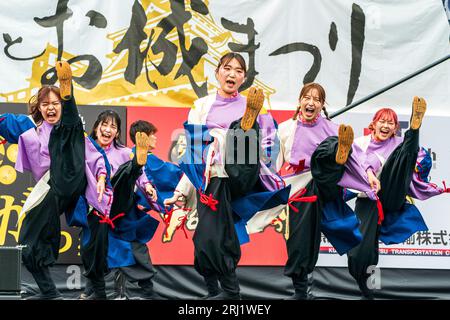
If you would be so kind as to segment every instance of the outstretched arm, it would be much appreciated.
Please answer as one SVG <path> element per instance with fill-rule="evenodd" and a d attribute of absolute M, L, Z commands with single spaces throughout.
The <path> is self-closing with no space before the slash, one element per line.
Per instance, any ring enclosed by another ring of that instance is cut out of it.
<path fill-rule="evenodd" d="M 33 121 L 28 116 L 20 114 L 16 115 L 17 114 L 12 114 L 6 113 L 8 114 L 0 114 L 0 136 L 4 138 L 7 142 L 17 144 L 19 139 L 19 136 L 23 133 L 27 131 L 31 128 L 35 128 L 36 127 Z"/>

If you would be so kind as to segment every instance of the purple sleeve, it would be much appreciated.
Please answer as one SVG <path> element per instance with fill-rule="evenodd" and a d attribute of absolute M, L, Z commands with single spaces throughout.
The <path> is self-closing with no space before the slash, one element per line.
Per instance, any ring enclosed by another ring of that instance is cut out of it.
<path fill-rule="evenodd" d="M 19 136 L 17 157 L 15 167 L 16 170 L 20 172 L 29 171 L 31 172 L 36 182 L 40 180 L 50 167 L 50 159 L 48 149 L 48 140 L 40 141 L 35 129 L 32 128 Z"/>
<path fill-rule="evenodd" d="M 97 181 L 100 175 L 107 175 L 106 164 L 103 156 L 94 146 L 89 138 L 85 138 L 85 159 L 89 169 L 90 173 L 94 176 Z"/>
<path fill-rule="evenodd" d="M 162 212 L 164 211 L 163 209 L 165 208 L 161 208 L 157 202 L 152 200 L 150 196 L 146 191 L 145 188 L 147 184 L 151 184 L 156 191 L 156 188 L 148 179 L 145 173 L 145 171 L 138 179 L 136 183 L 136 184 L 145 197 L 146 200 L 152 209 L 156 211 Z"/>
<path fill-rule="evenodd" d="M 417 173 L 415 172 L 414 171 L 411 183 L 409 189 L 409 193 L 412 197 L 417 199 L 420 200 L 425 200 L 432 197 L 440 194 L 444 192 L 444 189 L 437 186 L 436 184 L 428 182 L 421 181 Z"/>
<path fill-rule="evenodd" d="M 357 159 L 360 164 L 361 167 L 366 173 L 368 169 L 372 169 L 373 172 L 374 168 L 374 167 L 369 159 L 366 155 L 366 154 L 357 144 L 353 143 L 352 146 L 352 155 L 354 159 Z"/>
<path fill-rule="evenodd" d="M 266 157 L 271 158 L 271 150 L 275 143 L 276 134 L 276 130 L 274 120 L 272 116 L 268 112 L 267 114 L 259 115 L 258 118 L 258 123 L 260 128 L 261 142 L 261 146 L 264 151 Z"/>
<path fill-rule="evenodd" d="M 338 185 L 344 188 L 348 188 L 357 190 L 365 193 L 370 199 L 375 200 L 377 199 L 376 193 L 372 190 L 368 181 L 368 177 L 365 169 L 364 168 L 364 163 L 365 156 L 357 152 L 352 152 L 347 161 L 345 165 L 345 170 L 343 176 L 339 182 Z"/>
<path fill-rule="evenodd" d="M 24 147 L 24 142 L 22 138 L 23 137 L 19 137 L 18 145 L 17 160 L 16 158 L 15 168 L 16 170 L 22 173 L 26 170 L 31 171 L 31 167 L 30 162 L 28 158 L 28 156 Z"/>
<path fill-rule="evenodd" d="M 414 198 L 421 200 L 425 200 L 429 198 L 440 194 L 447 191 L 435 184 L 423 180 L 428 180 L 429 170 L 431 170 L 432 161 L 429 154 L 425 152 L 425 148 L 420 148 L 417 157 L 416 164 L 416 168 L 413 174 L 409 189 L 409 194 Z M 429 157 L 429 161 L 424 164 L 423 161 L 427 157 Z"/>
<path fill-rule="evenodd" d="M 147 177 L 144 171 L 139 177 L 136 182 L 136 186 L 147 196 L 145 189 L 147 184 L 151 184 L 151 183 Z"/>
<path fill-rule="evenodd" d="M 262 183 L 266 189 L 271 191 L 278 190 L 286 186 L 283 180 L 276 172 L 276 163 L 280 150 L 276 150 L 273 148 L 279 148 L 279 143 L 275 143 L 277 136 L 277 131 L 274 120 L 270 113 L 266 113 L 258 116 L 258 123 L 260 127 L 261 143 L 261 147 L 263 151 L 263 157 L 264 161 L 260 160 L 261 167 L 259 175 Z"/>
<path fill-rule="evenodd" d="M 99 175 L 103 174 L 106 175 L 106 167 L 104 159 L 101 153 L 97 151 L 97 150 L 89 139 L 85 137 L 85 171 L 88 184 L 87 185 L 85 193 L 86 198 L 89 204 L 100 212 L 107 215 L 109 214 L 111 207 L 113 198 L 113 194 L 112 189 L 106 188 L 101 202 L 98 202 L 97 184 Z"/>

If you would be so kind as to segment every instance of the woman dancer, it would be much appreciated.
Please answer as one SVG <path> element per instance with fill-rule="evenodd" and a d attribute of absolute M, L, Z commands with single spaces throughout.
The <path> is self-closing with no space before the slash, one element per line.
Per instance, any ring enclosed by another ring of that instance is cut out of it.
<path fill-rule="evenodd" d="M 106 110 L 99 115 L 93 127 L 90 137 L 94 142 L 97 149 L 104 157 L 106 164 L 106 189 L 109 193 L 108 207 L 103 211 L 91 210 L 87 216 L 87 220 L 79 224 L 83 227 L 81 243 L 81 254 L 86 276 L 92 285 L 93 293 L 87 299 L 106 299 L 105 282 L 104 276 L 113 268 L 118 268 L 131 279 L 138 282 L 143 291 L 143 297 L 151 299 L 159 297 L 153 291 L 152 279 L 155 273 L 150 258 L 146 244 L 152 237 L 159 222 L 137 207 L 137 201 L 134 191 L 136 185 L 147 198 L 150 207 L 157 198 L 156 191 L 141 170 L 146 163 L 149 138 L 145 133 L 136 132 L 136 151 L 134 157 L 131 149 L 127 148 L 120 142 L 121 120 L 118 114 L 111 110 Z"/>
<path fill-rule="evenodd" d="M 91 154 L 93 147 L 85 138 L 83 128 L 72 92 L 70 65 L 66 62 L 57 62 L 56 69 L 61 89 L 55 86 L 43 86 L 31 100 L 29 107 L 30 116 L 8 114 L 0 116 L 0 133 L 8 142 L 19 143 L 16 170 L 22 172 L 26 170 L 31 172 L 37 184 L 25 203 L 21 214 L 25 213 L 19 236 L 19 243 L 25 246 L 22 252 L 23 262 L 34 278 L 41 292 L 29 299 L 63 299 L 51 277 L 49 267 L 55 263 L 58 257 L 60 241 L 60 215 L 74 208 L 80 195 L 90 190 L 89 202 L 96 206 L 102 199 L 102 192 L 97 185 L 105 166 L 100 154 Z M 93 171 L 93 163 L 97 169 Z"/>
<path fill-rule="evenodd" d="M 394 244 L 403 242 L 416 232 L 429 230 L 426 225 L 418 209 L 412 204 L 406 201 L 407 195 L 420 200 L 424 200 L 449 191 L 449 189 L 439 187 L 428 181 L 428 174 L 431 167 L 431 158 L 424 148 L 419 148 L 419 131 L 426 109 L 426 101 L 422 98 L 414 97 L 412 105 L 412 112 L 410 126 L 403 139 L 395 135 L 399 127 L 397 114 L 391 108 L 382 108 L 376 112 L 369 126 L 372 134 L 355 139 L 355 144 L 359 145 L 366 155 L 366 164 L 375 174 L 380 176 L 381 188 L 378 195 L 382 205 L 384 215 L 380 216 L 377 209 L 377 204 L 361 195 L 357 197 L 355 211 L 361 222 L 360 228 L 363 238 L 359 245 L 348 252 L 348 264 L 350 273 L 356 280 L 364 299 L 373 299 L 373 290 L 367 282 L 371 274 L 369 267 L 375 267 L 379 261 L 378 244 L 380 240 L 387 244 Z"/>
<path fill-rule="evenodd" d="M 166 199 L 165 204 L 171 205 L 181 198 L 192 204 L 197 196 L 196 205 L 199 219 L 194 236 L 194 267 L 204 278 L 209 293 L 204 298 L 213 300 L 226 299 L 240 299 L 240 289 L 235 270 L 241 255 L 240 244 L 248 240 L 246 225 L 257 212 L 287 202 L 288 188 L 284 188 L 282 180 L 270 170 L 270 163 L 261 161 L 263 157 L 270 159 L 276 133 L 274 119 L 267 113 L 258 115 L 262 107 L 264 98 L 261 91 L 251 88 L 247 99 L 239 94 L 238 90 L 245 80 L 246 72 L 246 63 L 241 55 L 231 52 L 221 57 L 215 73 L 220 86 L 216 93 L 196 101 L 185 125 L 188 147 L 183 161 L 180 165 L 185 174 L 178 185 L 177 190 L 172 198 Z M 260 206 L 249 207 L 251 202 Z M 219 290 L 218 281 L 220 282 L 223 292 Z M 247 201 L 259 197 L 256 201 Z"/>
<path fill-rule="evenodd" d="M 293 117 L 279 125 L 279 131 L 281 150 L 276 168 L 281 168 L 286 161 L 289 165 L 290 175 L 284 176 L 286 184 L 291 184 L 291 195 L 289 201 L 288 216 L 289 236 L 287 243 L 288 259 L 285 268 L 285 275 L 292 278 L 295 294 L 289 299 L 307 299 L 307 275 L 313 271 L 318 258 L 322 231 L 341 255 L 359 243 L 361 235 L 358 229 L 358 221 L 354 213 L 343 201 L 343 188 L 348 187 L 365 192 L 375 200 L 378 182 L 371 171 L 361 165 L 364 160 L 361 150 L 353 145 L 353 131 L 350 126 L 338 125 L 330 121 L 324 105 L 326 100 L 324 87 L 316 83 L 308 83 L 302 87 L 299 98 L 299 105 Z M 325 117 L 320 114 L 323 110 Z"/>

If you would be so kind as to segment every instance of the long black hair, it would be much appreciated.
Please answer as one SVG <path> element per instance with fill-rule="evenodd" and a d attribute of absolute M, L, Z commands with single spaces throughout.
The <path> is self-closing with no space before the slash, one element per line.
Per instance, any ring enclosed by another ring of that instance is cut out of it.
<path fill-rule="evenodd" d="M 104 122 L 108 122 L 108 120 L 110 120 L 117 125 L 117 135 L 113 141 L 114 147 L 119 148 L 123 148 L 124 146 L 120 139 L 121 131 L 121 121 L 120 117 L 115 111 L 111 110 L 105 110 L 98 115 L 97 119 L 94 124 L 90 134 L 90 137 L 94 139 L 95 140 L 97 140 L 97 133 L 96 133 L 98 126 Z"/>

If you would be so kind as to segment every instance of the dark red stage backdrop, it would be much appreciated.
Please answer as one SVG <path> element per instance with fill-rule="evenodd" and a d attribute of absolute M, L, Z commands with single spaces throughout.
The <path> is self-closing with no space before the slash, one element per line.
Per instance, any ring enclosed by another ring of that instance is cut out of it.
<path fill-rule="evenodd" d="M 131 124 L 137 120 L 145 120 L 151 122 L 158 128 L 157 139 L 157 147 L 154 153 L 163 160 L 170 160 L 170 150 L 179 133 L 183 132 L 183 124 L 187 117 L 190 108 L 150 107 L 127 107 L 127 133 Z M 242 246 L 242 257 L 239 265 L 284 265 L 287 258 L 285 244 L 282 234 L 277 232 L 274 228 L 270 227 L 261 233 L 250 235 L 251 242 Z M 173 236 L 172 241 L 163 243 L 162 238 L 164 230 L 164 224 L 155 212 L 150 213 L 161 221 L 160 225 L 154 238 L 148 244 L 151 254 L 153 263 L 157 264 L 172 265 L 188 265 L 193 264 L 193 245 L 192 240 L 193 232 L 188 232 L 187 240 L 182 230 L 178 230 Z M 288 119 L 293 113 L 293 111 L 271 111 L 271 113 L 278 123 Z M 128 146 L 131 146 L 131 140 L 127 137 Z M 172 157 L 172 160 L 177 160 Z"/>

